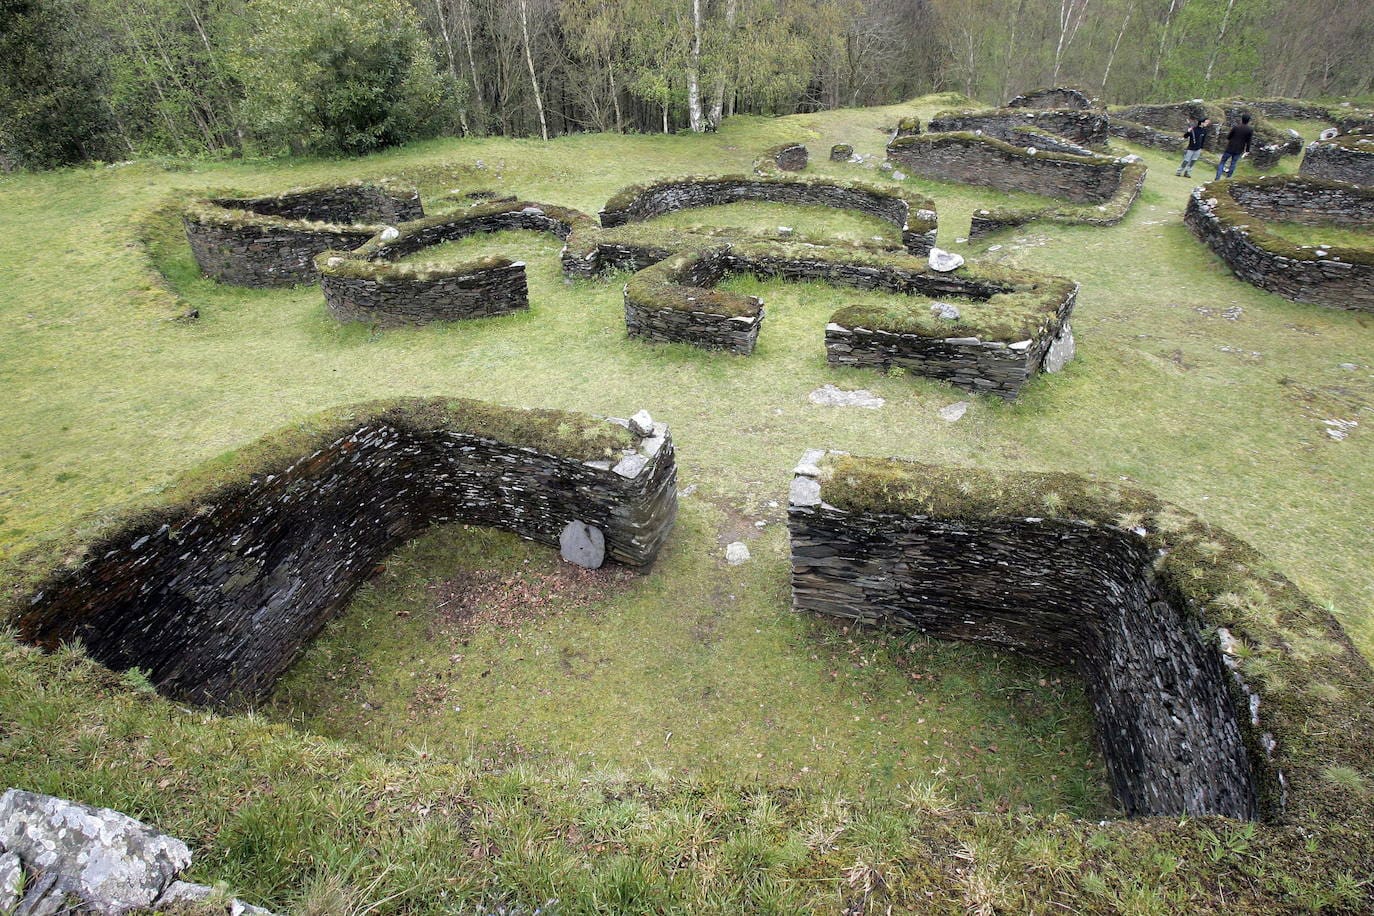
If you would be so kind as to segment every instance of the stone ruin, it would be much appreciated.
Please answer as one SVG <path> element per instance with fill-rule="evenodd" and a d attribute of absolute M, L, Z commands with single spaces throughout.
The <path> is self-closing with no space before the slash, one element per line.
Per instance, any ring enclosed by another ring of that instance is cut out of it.
<path fill-rule="evenodd" d="M 225 706 L 261 700 L 327 621 L 336 615 L 387 554 L 434 523 L 457 521 L 493 526 L 553 547 L 574 548 L 584 565 L 599 566 L 602 556 L 588 557 L 585 541 L 599 542 L 604 558 L 635 567 L 652 563 L 677 514 L 674 453 L 668 429 L 644 414 L 619 424 L 557 411 L 525 411 L 454 399 L 408 399 L 337 410 L 248 449 L 230 465 L 188 475 L 186 483 L 150 506 L 139 506 L 23 563 L 29 590 L 11 596 L 4 615 L 24 641 L 49 649 L 80 639 L 91 657 L 115 670 L 141 668 L 162 694 L 200 704 Z M 567 443 L 563 427 L 582 431 Z"/>
<path fill-rule="evenodd" d="M 513 230 L 549 232 L 565 242 L 575 227 L 593 225 L 590 216 L 557 206 L 524 201 L 492 201 L 453 213 L 410 222 L 373 237 L 353 252 L 325 251 L 316 258 L 324 298 L 332 315 L 342 321 L 362 321 L 386 326 L 489 317 L 529 308 L 525 264 L 502 258 L 485 258 L 455 263 L 396 264 L 397 259 L 413 255 L 433 246 L 479 234 Z"/>
<path fill-rule="evenodd" d="M 1102 107 L 1098 100 L 1090 97 L 1080 89 L 1069 87 L 1054 87 L 1037 89 L 1012 98 L 1007 104 L 1008 108 L 1052 109 L 1064 110 L 1089 110 Z"/>
<path fill-rule="evenodd" d="M 1327 140 L 1317 140 L 1308 145 L 1299 168 L 1299 174 L 1306 177 L 1343 182 L 1374 188 L 1374 135 L 1346 134 Z"/>
<path fill-rule="evenodd" d="M 1370 684 L 1368 667 L 1332 618 L 1260 562 L 1248 546 L 1139 491 L 1064 474 L 997 474 L 813 450 L 796 467 L 789 502 L 794 607 L 877 626 L 916 629 L 940 638 L 977 641 L 1078 670 L 1095 708 L 1099 740 L 1117 801 L 1129 816 L 1213 816 L 1276 821 L 1314 805 L 1349 811 L 1359 801 L 1331 797 L 1323 773 L 1338 760 L 1358 760 L 1367 750 L 1350 746 L 1338 708 L 1306 699 L 1308 678 Z M 1302 661 L 1292 681 L 1270 683 L 1248 673 L 1249 658 L 1260 653 L 1286 655 L 1295 631 L 1318 632 L 1330 643 L 1320 662 Z M 1237 616 L 1231 603 L 1238 593 L 1273 610 L 1273 629 Z"/>
<path fill-rule="evenodd" d="M 868 254 L 776 244 L 726 244 L 680 254 L 632 277 L 625 290 L 626 325 L 630 337 L 658 342 L 679 342 L 746 355 L 753 353 L 766 311 L 761 300 L 713 288 L 727 276 L 742 273 L 794 281 L 820 281 L 841 286 L 883 290 L 894 295 L 936 297 L 963 302 L 962 306 L 914 301 L 907 316 L 873 316 L 856 307 L 837 311 L 824 331 L 829 364 L 885 370 L 900 368 L 921 376 L 943 380 L 965 390 L 1013 399 L 1038 371 L 1058 371 L 1073 355 L 1074 344 L 1069 322 L 1078 289 L 1072 282 L 1027 273 L 1012 277 L 989 277 L 967 268 L 950 273 L 934 271 L 909 256 Z M 1022 299 L 1022 311 L 1012 320 L 994 321 L 982 316 L 1014 295 Z"/>
<path fill-rule="evenodd" d="M 0 913 L 28 916 L 81 912 L 110 916 L 153 911 L 219 899 L 213 888 L 178 879 L 191 864 L 192 854 L 186 844 L 122 813 L 11 788 L 0 797 Z M 223 900 L 223 911 L 233 916 L 273 916 L 267 910 L 230 898 Z"/>
<path fill-rule="evenodd" d="M 758 174 L 765 175 L 779 171 L 788 172 L 804 171 L 808 164 L 809 152 L 805 145 L 798 142 L 779 144 L 767 150 L 755 163 L 754 171 Z"/>
<path fill-rule="evenodd" d="M 1195 235 L 1211 247 L 1240 279 L 1294 301 L 1358 311 L 1374 311 L 1374 246 L 1358 247 L 1312 244 L 1298 245 L 1265 228 L 1265 221 L 1292 221 L 1315 227 L 1335 226 L 1374 230 L 1374 188 L 1299 176 L 1271 176 L 1253 179 L 1222 180 L 1193 189 L 1183 219 Z M 1320 231 L 1314 231 L 1313 238 L 1320 241 Z"/>
<path fill-rule="evenodd" d="M 1083 155 L 1106 146 L 1109 137 L 1107 116 L 1104 112 L 1095 110 L 1063 109 L 1007 108 L 1009 109 L 947 111 L 938 114 L 927 124 L 931 133 L 974 132 L 1021 146 L 1033 144 L 1042 149 Z"/>
<path fill-rule="evenodd" d="M 222 283 L 259 288 L 312 283 L 317 279 L 314 257 L 329 249 L 353 249 L 390 225 L 423 217 L 418 191 L 382 183 L 360 183 L 300 189 L 263 197 L 212 197 L 197 202 L 183 211 L 183 225 L 195 260 L 202 273 Z"/>
<path fill-rule="evenodd" d="M 1182 151 L 1186 145 L 1184 135 L 1189 117 L 1208 118 L 1213 122 L 1204 149 L 1219 151 L 1232 124 L 1238 124 L 1242 114 L 1251 114 L 1254 133 L 1248 160 L 1254 168 L 1264 169 L 1274 167 L 1283 156 L 1296 154 L 1302 151 L 1302 139 L 1293 131 L 1281 131 L 1271 126 L 1257 110 L 1251 110 L 1242 105 L 1232 104 L 1227 109 L 1201 99 L 1186 102 L 1115 107 L 1110 111 L 1109 129 L 1111 134 L 1146 146 L 1173 152 Z"/>
<path fill-rule="evenodd" d="M 981 237 L 1000 229 L 1042 219 L 1072 224 L 1113 225 L 1125 218 L 1144 185 L 1147 169 L 1137 157 L 1113 158 L 1090 153 L 1082 155 L 1017 146 L 991 137 L 968 132 L 933 133 L 894 141 L 887 148 L 888 159 L 913 174 L 932 179 L 987 186 L 1001 190 L 1029 192 L 1070 202 L 1053 208 L 1016 206 L 980 209 L 973 216 L 970 237 Z"/>
<path fill-rule="evenodd" d="M 610 199 L 599 213 L 602 227 L 613 228 L 686 209 L 713 206 L 744 201 L 758 201 L 799 205 L 822 206 L 859 212 L 881 219 L 899 229 L 904 247 L 912 254 L 926 254 L 933 245 L 937 229 L 936 214 L 928 198 L 905 189 L 837 179 L 797 177 L 716 176 L 666 179 L 623 189 Z"/>

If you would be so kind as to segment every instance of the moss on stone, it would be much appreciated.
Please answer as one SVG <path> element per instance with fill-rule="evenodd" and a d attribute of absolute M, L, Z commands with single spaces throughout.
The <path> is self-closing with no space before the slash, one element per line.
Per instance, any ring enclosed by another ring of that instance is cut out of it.
<path fill-rule="evenodd" d="M 1368 213 L 1374 214 L 1374 188 L 1354 186 L 1344 183 L 1303 176 L 1278 175 L 1243 179 L 1224 179 L 1204 185 L 1201 191 L 1204 200 L 1217 202 L 1212 206 L 1213 213 L 1224 228 L 1243 232 L 1254 245 L 1273 255 L 1296 260 L 1310 261 L 1329 260 L 1364 265 L 1374 265 L 1374 244 L 1368 247 L 1299 245 L 1269 230 L 1265 219 L 1247 210 L 1233 195 L 1233 187 L 1281 188 L 1292 186 L 1341 192 L 1363 198 L 1368 204 Z"/>
<path fill-rule="evenodd" d="M 1363 798 L 1327 775 L 1334 766 L 1368 774 L 1374 771 L 1374 705 L 1368 702 L 1374 675 L 1332 615 L 1308 598 L 1249 545 L 1140 489 L 1063 473 L 1006 473 L 832 454 L 820 461 L 822 500 L 843 510 L 955 520 L 1050 519 L 1106 528 L 1141 537 L 1158 558 L 1152 572 L 1213 640 L 1212 629 L 1224 626 L 1237 642 L 1228 660 L 1259 699 L 1256 711 L 1262 730 L 1273 737 L 1272 771 L 1283 773 L 1284 784 L 1268 779 L 1259 786 L 1264 809 L 1279 812 L 1284 823 L 1344 824 L 1353 837 L 1367 837 L 1374 826 L 1374 812 Z M 1369 853 L 1367 838 L 1355 842 Z"/>
<path fill-rule="evenodd" d="M 43 545 L 0 564 L 0 582 L 7 584 L 6 596 L 0 596 L 0 621 L 9 617 L 15 608 L 3 608 L 30 592 L 55 571 L 80 564 L 85 557 L 100 553 L 100 546 L 112 536 L 133 531 L 153 531 L 195 512 L 198 506 L 247 486 L 255 479 L 284 472 L 288 467 L 367 424 L 383 424 L 418 433 L 451 433 L 466 434 L 577 461 L 611 459 L 638 440 L 626 427 L 584 414 L 550 409 L 524 409 L 459 398 L 397 398 L 344 406 L 317 413 L 244 446 L 207 461 L 186 472 L 155 495 L 136 499 L 82 522 Z"/>

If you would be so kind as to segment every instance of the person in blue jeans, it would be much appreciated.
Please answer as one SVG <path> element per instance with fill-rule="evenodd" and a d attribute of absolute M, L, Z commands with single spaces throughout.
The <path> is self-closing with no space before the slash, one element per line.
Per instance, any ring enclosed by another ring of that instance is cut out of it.
<path fill-rule="evenodd" d="M 1251 117 L 1247 114 L 1241 116 L 1241 123 L 1232 127 L 1227 135 L 1227 145 L 1221 157 L 1216 171 L 1215 180 L 1219 180 L 1225 172 L 1227 178 L 1233 177 L 1236 166 L 1242 157 L 1249 152 L 1254 130 L 1250 125 Z"/>

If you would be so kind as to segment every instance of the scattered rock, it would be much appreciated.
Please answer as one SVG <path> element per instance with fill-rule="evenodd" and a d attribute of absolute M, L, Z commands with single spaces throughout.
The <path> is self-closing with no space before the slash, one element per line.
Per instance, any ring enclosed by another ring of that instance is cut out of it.
<path fill-rule="evenodd" d="M 1319 137 L 1322 141 L 1329 141 L 1335 139 L 1339 134 L 1339 129 L 1333 127 L 1325 129 L 1320 132 Z"/>
<path fill-rule="evenodd" d="M 1001 250 L 1003 246 L 999 244 L 994 245 L 988 247 L 987 251 L 992 252 Z"/>
<path fill-rule="evenodd" d="M 795 234 L 795 230 L 793 227 L 785 226 L 778 226 L 777 229 L 779 236 L 786 238 Z"/>
<path fill-rule="evenodd" d="M 380 239 L 385 242 L 392 241 L 399 237 L 399 229 L 389 226 L 383 229 L 380 235 Z"/>
<path fill-rule="evenodd" d="M 828 384 L 810 392 L 808 398 L 811 403 L 823 406 L 842 407 L 858 407 L 870 409 L 877 409 L 883 406 L 885 402 L 883 398 L 863 389 L 853 390 L 845 390 L 832 385 Z"/>
<path fill-rule="evenodd" d="M 191 853 L 183 841 L 156 831 L 125 814 L 10 788 L 0 799 L 0 845 L 19 856 L 27 868 L 40 871 L 46 879 L 53 879 L 54 897 L 67 893 L 85 900 L 93 913 L 114 914 L 150 906 L 191 860 Z"/>
<path fill-rule="evenodd" d="M 750 553 L 747 546 L 743 542 L 735 541 L 726 546 L 725 557 L 729 565 L 734 566 L 740 565 L 746 562 L 750 559 Z"/>
<path fill-rule="evenodd" d="M 960 319 L 961 313 L 958 307 L 950 303 L 940 302 L 931 303 L 930 309 L 931 313 L 936 317 L 941 319 L 954 321 Z"/>
<path fill-rule="evenodd" d="M 896 180 L 903 180 L 907 177 L 906 174 L 898 170 L 894 170 L 891 177 Z"/>
<path fill-rule="evenodd" d="M 628 428 L 633 434 L 642 438 L 654 435 L 654 422 L 652 416 L 645 410 L 640 410 L 628 419 Z"/>
<path fill-rule="evenodd" d="M 928 263 L 931 269 L 938 272 L 949 272 L 955 270 L 964 265 L 965 261 L 964 257 L 956 253 L 946 251 L 937 247 L 932 247 L 928 256 Z"/>
<path fill-rule="evenodd" d="M 970 406 L 970 402 L 966 401 L 959 401 L 946 406 L 940 409 L 938 413 L 941 419 L 950 422 L 956 422 L 964 416 Z"/>
<path fill-rule="evenodd" d="M 605 554 L 605 540 L 603 532 L 598 528 L 577 520 L 567 522 L 560 535 L 560 555 L 566 561 L 588 569 L 598 569 L 604 564 Z"/>

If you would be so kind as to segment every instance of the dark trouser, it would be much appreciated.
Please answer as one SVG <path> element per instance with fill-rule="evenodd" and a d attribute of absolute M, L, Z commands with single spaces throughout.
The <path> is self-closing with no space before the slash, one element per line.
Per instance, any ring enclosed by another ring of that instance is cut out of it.
<path fill-rule="evenodd" d="M 1228 151 L 1223 153 L 1219 162 L 1216 172 L 1215 179 L 1221 179 L 1224 170 L 1228 178 L 1233 176 L 1236 167 L 1244 153 L 1232 153 Z"/>

